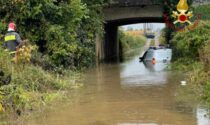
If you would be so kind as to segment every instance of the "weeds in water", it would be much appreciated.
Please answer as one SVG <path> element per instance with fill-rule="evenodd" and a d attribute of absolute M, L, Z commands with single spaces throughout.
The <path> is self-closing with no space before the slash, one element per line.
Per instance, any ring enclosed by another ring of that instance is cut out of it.
<path fill-rule="evenodd" d="M 197 98 L 201 100 L 201 99 L 206 101 L 208 106 L 210 107 L 210 73 L 209 75 L 210 69 L 210 40 L 203 48 L 199 49 L 199 55 L 200 61 L 193 60 L 191 59 L 181 58 L 176 61 L 175 62 L 172 66 L 173 69 L 180 70 L 186 72 L 187 76 L 187 80 L 188 86 L 186 90 L 183 90 L 183 87 L 181 90 L 185 91 L 183 95 L 182 93 L 182 97 L 184 94 L 186 98 L 187 95 L 195 96 L 193 97 L 197 96 Z M 183 92 L 178 92 L 181 93 Z"/>
<path fill-rule="evenodd" d="M 0 92 L 0 112 L 3 112 L 4 110 L 3 106 L 2 105 L 2 98 L 3 98 Z"/>
<path fill-rule="evenodd" d="M 62 74 L 57 74 L 43 70 L 41 67 L 32 65 L 31 64 L 21 63 L 16 64 L 11 62 L 11 57 L 8 52 L 5 52 L 1 47 L 0 50 L 0 104 L 0 112 L 4 110 L 10 114 L 15 114 L 18 116 L 26 114 L 39 109 L 44 106 L 49 104 L 57 98 L 61 98 L 65 93 L 65 91 L 69 90 L 72 88 L 81 87 L 80 82 L 75 79 L 79 79 L 80 75 L 76 75 L 75 73 L 65 72 L 61 75 Z"/>

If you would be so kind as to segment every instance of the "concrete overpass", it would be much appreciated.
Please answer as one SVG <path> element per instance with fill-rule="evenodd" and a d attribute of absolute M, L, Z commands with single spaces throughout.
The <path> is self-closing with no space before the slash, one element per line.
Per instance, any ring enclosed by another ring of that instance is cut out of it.
<path fill-rule="evenodd" d="M 114 0 L 114 2 L 104 7 L 103 10 L 105 22 L 104 27 L 105 33 L 102 35 L 97 34 L 96 41 L 96 52 L 97 60 L 104 61 L 118 61 L 119 59 L 119 49 L 120 51 L 119 45 L 119 41 L 117 41 L 117 35 L 118 27 L 122 25 L 150 22 L 164 22 L 164 20 L 162 16 L 163 14 L 163 6 L 159 3 L 154 1 L 156 0 Z"/>

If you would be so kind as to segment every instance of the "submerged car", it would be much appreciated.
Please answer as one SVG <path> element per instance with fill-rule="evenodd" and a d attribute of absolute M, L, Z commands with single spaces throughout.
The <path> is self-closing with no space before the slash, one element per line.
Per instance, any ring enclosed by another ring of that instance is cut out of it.
<path fill-rule="evenodd" d="M 151 47 L 144 53 L 142 57 L 140 57 L 140 61 L 146 61 L 144 62 L 151 61 L 154 65 L 154 63 L 159 62 L 167 62 L 171 61 L 172 57 L 172 49 L 166 47 L 162 47 L 163 46 L 159 47 Z"/>

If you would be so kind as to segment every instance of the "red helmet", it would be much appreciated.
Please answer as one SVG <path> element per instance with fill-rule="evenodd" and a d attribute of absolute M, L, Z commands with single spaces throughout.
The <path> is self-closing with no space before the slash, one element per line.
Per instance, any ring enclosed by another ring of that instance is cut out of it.
<path fill-rule="evenodd" d="M 9 22 L 8 29 L 13 30 L 15 31 L 16 29 L 16 24 L 12 22 L 10 24 Z"/>

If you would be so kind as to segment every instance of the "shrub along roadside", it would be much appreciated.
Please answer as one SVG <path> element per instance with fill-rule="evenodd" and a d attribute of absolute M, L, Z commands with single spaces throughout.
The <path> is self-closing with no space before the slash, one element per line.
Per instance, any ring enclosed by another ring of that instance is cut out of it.
<path fill-rule="evenodd" d="M 120 29 L 118 32 L 118 39 L 120 43 L 121 53 L 122 56 L 125 55 L 129 54 L 132 50 L 138 49 L 138 50 L 142 48 L 145 44 L 146 43 L 146 39 L 145 37 L 140 35 L 138 36 L 126 34 L 123 30 Z"/>
<path fill-rule="evenodd" d="M 185 32 L 180 32 L 176 33 L 172 40 L 173 51 L 174 59 L 181 58 L 188 58 L 192 60 L 198 61 L 199 59 L 199 51 L 205 46 L 207 46 L 207 43 L 209 39 L 210 33 L 210 22 L 208 21 L 203 21 L 201 22 L 200 22 L 199 26 L 196 27 L 196 29 L 187 31 Z"/>
<path fill-rule="evenodd" d="M 173 68 L 181 70 L 187 72 L 188 75 L 187 80 L 189 84 L 189 86 L 193 88 L 194 93 L 203 99 L 207 102 L 209 107 L 210 107 L 210 92 L 209 94 L 210 88 L 210 73 L 209 75 L 210 69 L 210 22 L 208 21 L 201 21 L 198 27 L 197 26 L 194 30 L 190 30 L 185 32 L 179 32 L 175 34 L 172 40 L 173 48 L 173 53 L 174 57 L 173 62 L 174 60 Z"/>
<path fill-rule="evenodd" d="M 41 67 L 28 64 L 22 65 L 24 64 L 15 64 L 11 62 L 11 54 L 10 56 L 8 52 L 5 52 L 1 47 L 0 49 L 0 65 L 1 69 L 0 78 L 0 107 L 2 106 L 2 111 L 4 110 L 6 114 L 10 114 L 13 115 L 15 114 L 20 115 L 24 115 L 24 113 L 33 111 L 38 109 L 45 105 L 50 103 L 57 98 L 61 98 L 67 91 L 73 88 L 81 86 L 80 82 L 75 78 L 80 76 L 81 75 L 75 72 L 67 72 L 62 75 L 55 74 L 50 72 L 44 71 Z"/>
<path fill-rule="evenodd" d="M 194 13 L 197 14 L 201 14 L 202 18 L 202 20 L 207 20 L 205 21 L 210 20 L 210 15 L 209 11 L 210 9 L 210 5 L 201 5 L 203 6 L 198 6 L 194 8 Z"/>
<path fill-rule="evenodd" d="M 29 39 L 33 45 L 36 44 L 39 48 L 39 50 L 43 55 L 48 57 L 48 58 L 52 65 L 51 67 L 61 67 L 67 69 L 78 69 L 94 65 L 95 59 L 95 33 L 103 32 L 102 27 L 103 29 L 102 7 L 104 4 L 109 3 L 110 0 L 45 0 L 37 1 L 35 0 L 0 0 L 0 16 L 0 40 L 2 40 L 4 35 L 7 30 L 7 25 L 10 21 L 14 21 L 17 25 L 17 29 L 23 39 L 24 38 Z"/>
<path fill-rule="evenodd" d="M 3 36 L 7 31 L 7 25 L 10 21 L 14 21 L 17 25 L 17 29 L 23 39 L 27 39 L 34 45 L 38 45 L 39 51 L 32 56 L 32 61 L 33 65 L 28 64 L 26 65 L 16 65 L 10 62 L 10 56 L 0 48 L 0 110 L 16 112 L 18 114 L 22 114 L 26 111 L 31 110 L 35 110 L 45 104 L 58 97 L 64 92 L 70 88 L 79 86 L 73 81 L 75 81 L 73 77 L 80 73 L 70 72 L 69 70 L 81 69 L 95 64 L 95 33 L 103 32 L 102 27 L 103 23 L 103 19 L 101 15 L 103 5 L 111 0 L 43 0 L 39 1 L 29 0 L 0 0 L 0 13 L 1 17 L 0 26 L 0 41 L 3 42 Z M 60 73 L 58 75 L 54 73 Z M 66 76 L 72 76 L 70 78 Z M 1 108 L 2 104 L 4 108 Z"/>

